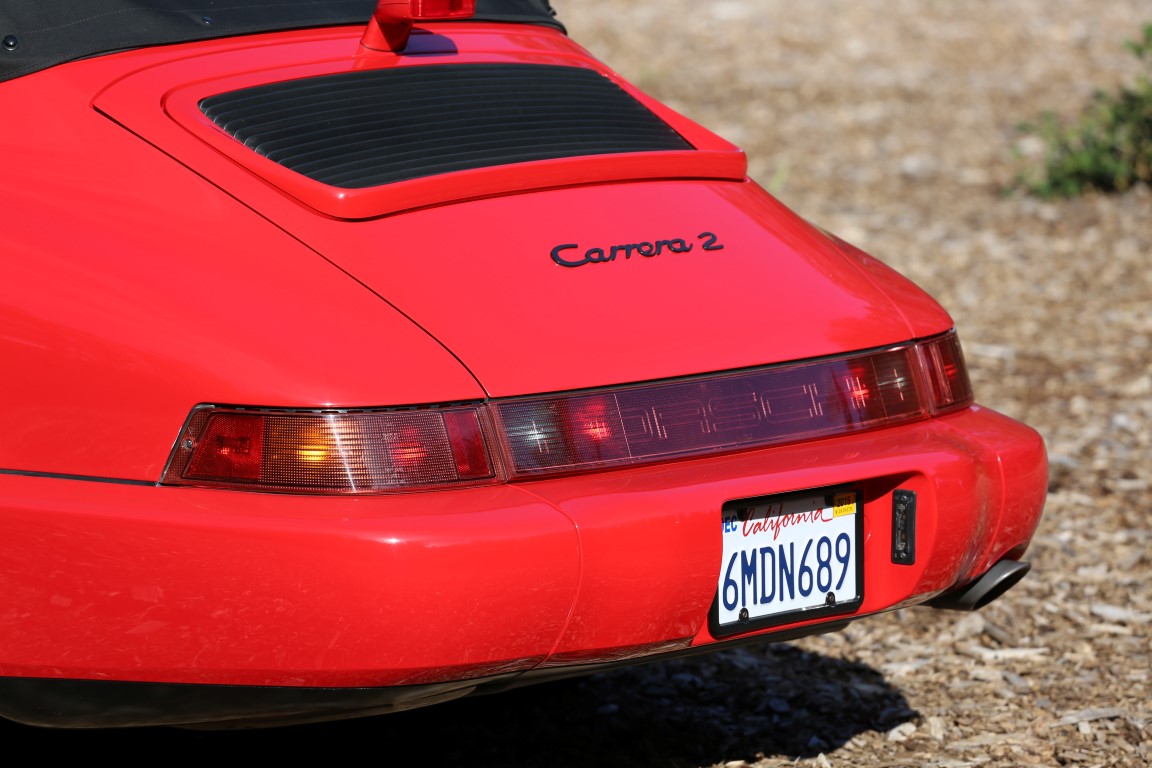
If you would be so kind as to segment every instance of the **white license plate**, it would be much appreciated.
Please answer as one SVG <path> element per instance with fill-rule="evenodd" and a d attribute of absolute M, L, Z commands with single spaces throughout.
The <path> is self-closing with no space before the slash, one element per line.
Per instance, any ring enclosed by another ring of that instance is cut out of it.
<path fill-rule="evenodd" d="M 862 565 L 860 549 L 862 512 L 857 491 L 841 489 L 824 492 L 752 499 L 726 504 L 722 513 L 723 551 L 713 623 L 726 632 L 844 612 L 858 606 L 861 597 Z"/>

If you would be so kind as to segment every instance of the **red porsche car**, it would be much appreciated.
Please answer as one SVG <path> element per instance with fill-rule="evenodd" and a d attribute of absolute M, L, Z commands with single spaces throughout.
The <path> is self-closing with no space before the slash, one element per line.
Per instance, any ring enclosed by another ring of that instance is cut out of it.
<path fill-rule="evenodd" d="M 738 148 L 642 93 L 569 38 L 545 0 L 53 0 L 13 0 L 0 8 L 0 144 L 4 149 L 0 305 L 0 715 L 27 724 L 72 727 L 151 725 L 242 727 L 370 715 L 658 658 L 830 631 L 872 614 L 912 605 L 977 609 L 1019 581 L 1046 494 L 1046 451 L 1036 431 L 975 403 L 953 321 L 935 301 L 881 262 L 798 217 L 749 178 Z"/>

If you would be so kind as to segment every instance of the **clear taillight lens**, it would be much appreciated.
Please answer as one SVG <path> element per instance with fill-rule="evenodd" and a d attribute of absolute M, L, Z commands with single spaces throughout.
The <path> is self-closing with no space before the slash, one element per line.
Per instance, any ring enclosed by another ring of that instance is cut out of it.
<path fill-rule="evenodd" d="M 911 422 L 971 405 L 972 391 L 960 346 L 954 332 L 927 340 L 884 349 L 733 373 L 559 395 L 509 399 L 469 405 L 388 410 L 297 411 L 201 406 L 192 412 L 164 474 L 164 483 L 300 493 L 360 494 L 448 488 L 587 471 L 817 439 Z"/>

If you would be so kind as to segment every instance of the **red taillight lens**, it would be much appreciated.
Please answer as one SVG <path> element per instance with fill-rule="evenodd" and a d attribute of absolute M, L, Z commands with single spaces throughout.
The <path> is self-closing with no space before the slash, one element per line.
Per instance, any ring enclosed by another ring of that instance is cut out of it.
<path fill-rule="evenodd" d="M 252 412 L 203 408 L 192 415 L 165 474 L 164 482 L 307 493 L 367 493 L 449 487 L 488 482 L 497 478 L 476 407 L 401 411 L 363 411 L 332 413 L 300 412 Z"/>
<path fill-rule="evenodd" d="M 958 337 L 953 333 L 922 343 L 921 348 L 925 361 L 931 391 L 933 412 L 941 412 L 965 407 L 973 403 L 973 392 Z"/>
<path fill-rule="evenodd" d="M 475 0 L 411 0 L 411 13 L 413 19 L 446 19 L 469 18 L 474 16 Z"/>
<path fill-rule="evenodd" d="M 202 477 L 225 477 L 241 480 L 256 480 L 260 478 L 263 455 L 264 431 L 264 417 L 222 413 L 212 415 L 205 424 L 200 443 L 201 449 L 192 456 L 188 466 L 189 473 Z"/>
<path fill-rule="evenodd" d="M 463 479 L 486 479 L 494 476 L 493 466 L 489 456 L 485 439 L 475 410 L 448 411 L 442 414 L 447 438 L 455 464 L 457 476 Z"/>

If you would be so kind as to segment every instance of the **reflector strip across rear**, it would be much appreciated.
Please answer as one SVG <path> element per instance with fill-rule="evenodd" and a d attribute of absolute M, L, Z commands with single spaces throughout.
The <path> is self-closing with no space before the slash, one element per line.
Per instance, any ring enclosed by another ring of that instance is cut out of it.
<path fill-rule="evenodd" d="M 686 140 L 616 84 L 595 71 L 575 67 L 528 64 L 457 64 L 414 66 L 336 74 L 263 85 L 201 99 L 200 110 L 221 129 L 256 152 L 315 181 L 341 188 L 358 189 L 451 172 L 524 162 L 596 155 L 693 149 Z"/>

